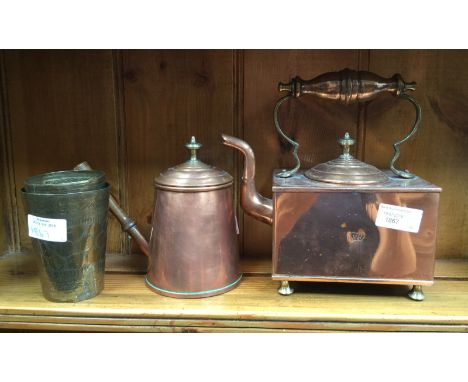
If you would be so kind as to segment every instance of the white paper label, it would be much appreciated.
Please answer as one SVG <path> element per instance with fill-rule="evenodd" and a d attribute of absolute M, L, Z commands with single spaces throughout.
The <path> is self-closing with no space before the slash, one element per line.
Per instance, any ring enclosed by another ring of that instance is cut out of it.
<path fill-rule="evenodd" d="M 380 203 L 375 224 L 376 226 L 409 232 L 416 233 L 419 231 L 421 221 L 423 214 L 423 210 L 416 209 L 381 203 Z"/>
<path fill-rule="evenodd" d="M 67 242 L 67 223 L 66 219 L 53 219 L 40 217 L 28 214 L 28 233 L 30 237 L 42 240 L 56 242 Z"/>

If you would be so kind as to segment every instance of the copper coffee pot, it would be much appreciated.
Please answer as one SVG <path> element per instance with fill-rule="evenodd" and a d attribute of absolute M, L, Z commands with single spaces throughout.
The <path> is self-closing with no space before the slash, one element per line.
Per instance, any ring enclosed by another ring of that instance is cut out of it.
<path fill-rule="evenodd" d="M 166 170 L 154 179 L 155 195 L 150 242 L 148 243 L 137 228 L 134 221 L 127 216 L 111 195 L 109 207 L 121 224 L 124 231 L 133 237 L 149 260 L 148 271 L 145 279 L 148 286 L 154 291 L 162 295 L 179 298 L 196 298 L 212 296 L 227 292 L 237 286 L 241 278 L 238 249 L 236 218 L 233 203 L 233 177 L 226 172 L 208 165 L 198 159 L 196 153 L 201 146 L 194 137 L 186 145 L 192 155 L 186 162 Z M 91 168 L 85 161 L 74 168 L 82 170 Z"/>
<path fill-rule="evenodd" d="M 424 297 L 421 286 L 433 284 L 436 229 L 440 188 L 405 170 L 396 169 L 394 165 L 399 153 L 399 146 L 415 133 L 420 123 L 421 111 L 416 101 L 404 92 L 415 89 L 415 83 L 405 83 L 398 74 L 388 80 L 368 72 L 357 72 L 346 69 L 339 72 L 327 73 L 306 82 L 297 77 L 288 84 L 279 84 L 279 90 L 290 93 L 278 101 L 274 110 L 274 121 L 279 134 L 293 146 L 297 165 L 291 170 L 275 170 L 273 176 L 273 199 L 265 198 L 257 192 L 255 184 L 255 160 L 253 150 L 244 140 L 223 134 L 224 144 L 240 151 L 246 157 L 241 189 L 241 204 L 246 213 L 263 222 L 273 226 L 272 278 L 282 282 L 278 292 L 284 296 L 294 293 L 288 281 L 309 281 L 396 284 L 414 286 L 408 295 L 411 299 L 421 301 Z M 277 114 L 279 106 L 286 100 L 306 94 L 343 103 L 365 101 L 387 92 L 409 101 L 415 106 L 416 118 L 413 127 L 407 136 L 394 144 L 395 153 L 390 162 L 390 169 L 382 171 L 353 157 L 350 150 L 355 141 L 347 134 L 337 142 L 343 147 L 339 158 L 318 165 L 306 171 L 300 170 L 300 162 L 297 153 L 299 144 L 284 134 L 279 125 Z"/>

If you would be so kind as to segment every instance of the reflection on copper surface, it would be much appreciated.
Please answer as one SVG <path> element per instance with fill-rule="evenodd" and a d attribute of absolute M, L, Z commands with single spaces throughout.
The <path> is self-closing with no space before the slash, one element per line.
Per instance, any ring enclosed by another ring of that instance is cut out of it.
<path fill-rule="evenodd" d="M 328 276 L 359 276 L 368 274 L 372 258 L 379 242 L 378 231 L 373 222 L 368 216 L 365 209 L 366 201 L 371 194 L 349 193 L 320 193 L 315 201 L 305 213 L 295 222 L 292 229 L 279 243 L 278 273 L 309 274 L 315 274 L 319 270 L 321 274 Z"/>
<path fill-rule="evenodd" d="M 398 276 L 410 274 L 415 272 L 417 263 L 416 260 L 416 252 L 409 232 L 395 230 L 381 227 L 377 227 L 380 235 L 380 242 L 371 265 L 371 273 L 377 276 L 387 272 Z M 383 203 L 400 206 L 404 206 L 400 200 L 401 194 L 387 193 L 389 194 L 380 194 L 377 198 L 377 202 L 366 206 L 367 212 L 374 222 L 377 216 L 378 208 L 379 203 Z"/>
<path fill-rule="evenodd" d="M 386 283 L 411 283 L 418 280 L 425 281 L 433 279 L 433 273 L 438 199 L 439 193 L 412 192 L 408 193 L 384 192 L 364 192 L 298 193 L 278 192 L 275 196 L 275 225 L 273 263 L 274 276 L 281 275 L 306 281 L 308 277 L 312 280 L 333 278 L 335 282 L 348 279 Z M 379 203 L 384 203 L 424 210 L 419 233 L 413 233 L 374 226 Z"/>
<path fill-rule="evenodd" d="M 157 288 L 156 292 L 173 297 L 205 297 L 225 292 L 235 287 L 219 290 L 236 282 L 240 276 L 237 239 L 231 185 L 222 189 L 202 192 L 176 192 L 164 190 L 157 190 L 153 219 L 153 230 L 150 246 L 151 260 L 148 268 L 147 281 Z"/>

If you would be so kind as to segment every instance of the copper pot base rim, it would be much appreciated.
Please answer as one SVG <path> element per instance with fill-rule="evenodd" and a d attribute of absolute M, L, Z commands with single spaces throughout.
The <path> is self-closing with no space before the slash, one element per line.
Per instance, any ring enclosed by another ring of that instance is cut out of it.
<path fill-rule="evenodd" d="M 233 289 L 238 285 L 242 278 L 243 274 L 241 273 L 237 279 L 233 282 L 225 286 L 218 288 L 209 290 L 192 292 L 181 292 L 171 291 L 166 289 L 160 288 L 155 285 L 145 277 L 145 282 L 148 287 L 154 292 L 164 296 L 176 298 L 202 298 L 209 297 L 225 293 Z"/>

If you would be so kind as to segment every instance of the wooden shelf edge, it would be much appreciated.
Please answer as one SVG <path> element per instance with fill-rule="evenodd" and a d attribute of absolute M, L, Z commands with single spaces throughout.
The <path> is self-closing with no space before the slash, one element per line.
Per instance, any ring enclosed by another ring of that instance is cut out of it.
<path fill-rule="evenodd" d="M 292 331 L 335 332 L 339 331 L 354 332 L 360 331 L 371 332 L 468 332 L 468 325 L 458 324 L 407 324 L 401 323 L 385 324 L 362 322 L 312 322 L 305 324 L 295 321 L 278 321 L 273 325 L 267 321 L 255 321 L 251 322 L 238 320 L 231 325 L 215 320 L 211 321 L 209 325 L 205 325 L 201 322 L 194 321 L 189 325 L 174 325 L 173 321 L 166 325 L 158 324 L 143 325 L 139 324 L 91 324 L 84 322 L 70 323 L 48 322 L 40 322 L 33 320 L 18 321 L 15 315 L 0 316 L 0 332 L 9 329 L 23 330 L 66 331 L 89 331 L 112 332 L 215 332 L 219 331 L 230 332 L 245 332 L 249 331 L 256 332 L 269 331 L 273 332 Z"/>
<path fill-rule="evenodd" d="M 129 332 L 135 331 L 150 332 L 216 332 L 315 331 L 355 331 L 468 332 L 468 281 L 464 275 L 467 261 L 437 261 L 440 276 L 434 285 L 425 289 L 427 297 L 425 302 L 414 302 L 405 297 L 405 287 L 398 286 L 342 285 L 331 283 L 301 283 L 297 285 L 297 292 L 287 297 L 279 296 L 276 291 L 278 285 L 265 270 L 269 263 L 260 261 L 244 262 L 243 266 L 250 272 L 244 278 L 239 287 L 228 293 L 219 296 L 194 300 L 175 299 L 159 296 L 146 288 L 141 274 L 127 273 L 106 273 L 105 290 L 97 297 L 77 304 L 48 302 L 42 296 L 37 275 L 18 271 L 17 263 L 1 260 L 0 265 L 0 330 L 106 331 Z"/>

